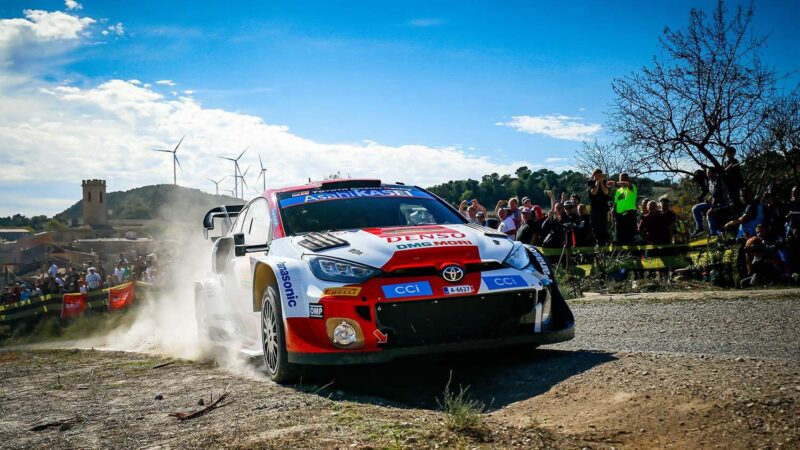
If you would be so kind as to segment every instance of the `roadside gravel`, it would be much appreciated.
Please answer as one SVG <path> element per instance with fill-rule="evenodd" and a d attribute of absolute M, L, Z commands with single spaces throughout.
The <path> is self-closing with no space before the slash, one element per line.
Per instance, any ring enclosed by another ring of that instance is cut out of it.
<path fill-rule="evenodd" d="M 573 341 L 549 347 L 556 349 L 679 353 L 779 358 L 800 361 L 800 290 L 780 291 L 734 291 L 669 293 L 604 296 L 592 296 L 569 303 L 576 317 L 576 337 Z"/>

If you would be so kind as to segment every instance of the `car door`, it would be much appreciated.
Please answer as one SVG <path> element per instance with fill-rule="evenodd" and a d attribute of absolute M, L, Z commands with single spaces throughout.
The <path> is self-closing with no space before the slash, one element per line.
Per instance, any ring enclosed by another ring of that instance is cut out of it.
<path fill-rule="evenodd" d="M 260 197 L 249 202 L 246 213 L 242 218 L 241 223 L 237 222 L 236 232 L 243 234 L 245 255 L 236 257 L 232 265 L 235 276 L 238 282 L 238 293 L 233 303 L 236 310 L 240 325 L 247 336 L 258 336 L 260 315 L 252 311 L 253 261 L 252 256 L 262 255 L 268 251 L 272 235 L 271 219 L 267 200 Z"/>

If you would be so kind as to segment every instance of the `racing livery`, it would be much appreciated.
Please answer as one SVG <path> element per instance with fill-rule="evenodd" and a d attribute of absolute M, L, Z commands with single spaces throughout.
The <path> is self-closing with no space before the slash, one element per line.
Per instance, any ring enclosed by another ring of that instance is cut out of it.
<path fill-rule="evenodd" d="M 205 233 L 212 236 L 212 276 L 195 284 L 195 304 L 199 332 L 210 340 L 232 344 L 248 354 L 263 354 L 268 375 L 278 383 L 296 380 L 303 365 L 368 363 L 386 361 L 400 356 L 524 344 L 533 346 L 570 340 L 574 334 L 574 319 L 557 286 L 546 260 L 536 249 L 508 239 L 505 234 L 469 222 L 451 206 L 424 189 L 399 184 L 385 184 L 377 180 L 329 180 L 296 187 L 268 191 L 243 206 L 223 206 L 210 210 L 204 218 Z"/>

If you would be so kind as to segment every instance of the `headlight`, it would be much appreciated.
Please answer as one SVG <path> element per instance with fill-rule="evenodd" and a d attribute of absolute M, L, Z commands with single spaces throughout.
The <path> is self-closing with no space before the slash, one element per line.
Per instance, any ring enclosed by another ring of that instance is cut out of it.
<path fill-rule="evenodd" d="M 516 269 L 523 269 L 530 264 L 530 258 L 526 249 L 523 245 L 518 243 L 514 243 L 514 247 L 506 259 L 505 259 L 504 263 Z"/>
<path fill-rule="evenodd" d="M 322 257 L 309 257 L 308 262 L 312 273 L 318 278 L 326 281 L 346 283 L 360 283 L 365 281 L 378 273 L 378 270 L 370 267 L 346 261 Z"/>

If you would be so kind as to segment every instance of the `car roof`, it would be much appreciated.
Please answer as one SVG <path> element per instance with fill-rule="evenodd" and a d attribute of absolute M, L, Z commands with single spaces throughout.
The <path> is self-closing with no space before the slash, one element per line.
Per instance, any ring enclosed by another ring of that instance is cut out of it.
<path fill-rule="evenodd" d="M 357 178 L 348 178 L 346 179 L 340 179 L 316 181 L 312 181 L 306 184 L 273 189 L 266 190 L 261 196 L 268 198 L 275 194 L 299 191 L 304 190 L 323 190 L 346 189 L 358 187 L 411 187 L 399 182 L 391 183 L 383 183 L 380 179 Z"/>

